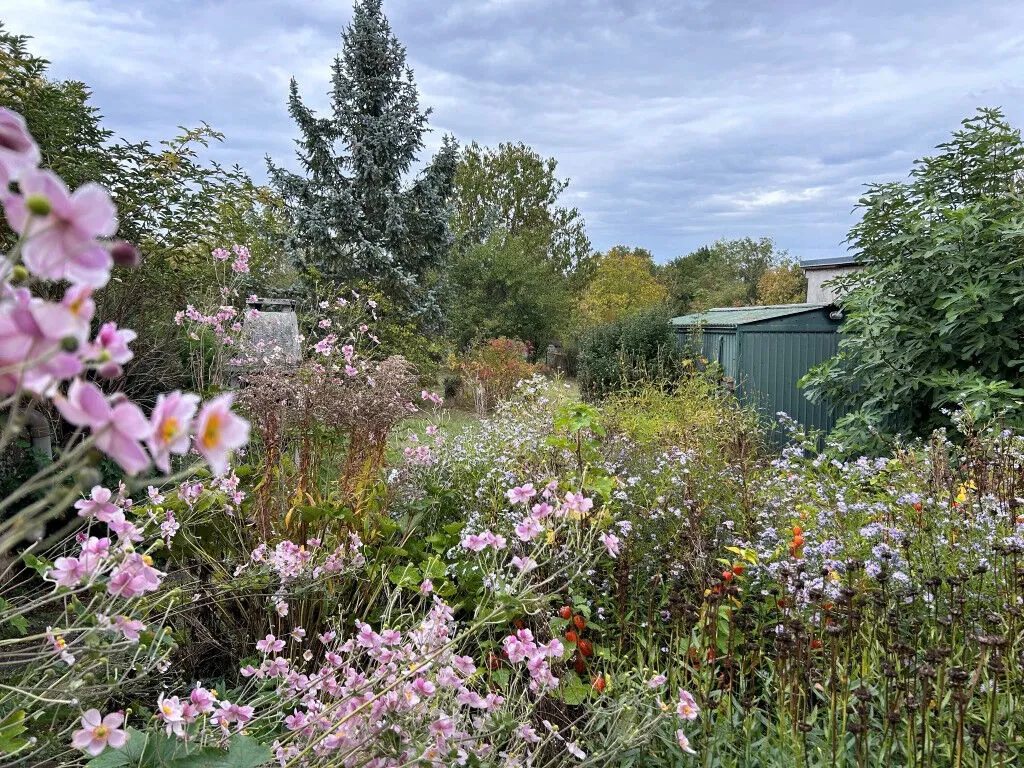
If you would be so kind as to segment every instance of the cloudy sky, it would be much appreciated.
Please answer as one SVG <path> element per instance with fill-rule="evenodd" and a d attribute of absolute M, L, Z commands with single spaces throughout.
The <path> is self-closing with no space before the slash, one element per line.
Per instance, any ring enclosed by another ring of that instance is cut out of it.
<path fill-rule="evenodd" d="M 795 257 L 839 254 L 862 184 L 904 176 L 912 161 L 946 137 L 977 105 L 1002 106 L 1016 124 L 1024 123 L 1024 3 L 1017 0 L 948 3 L 940 0 L 488 0 L 384 0 L 394 30 L 407 48 L 424 104 L 434 108 L 432 145 L 446 132 L 485 144 L 519 139 L 558 159 L 560 171 L 571 178 L 569 201 L 581 210 L 596 248 L 622 243 L 647 247 L 662 262 L 720 237 L 771 236 Z M 216 159 L 240 164 L 262 179 L 266 153 L 279 160 L 290 159 L 295 132 L 285 110 L 288 79 L 295 75 L 308 104 L 325 107 L 329 64 L 352 10 L 346 0 L 9 0 L 0 14 L 10 31 L 34 36 L 32 50 L 52 60 L 52 74 L 88 82 L 110 128 L 129 138 L 157 140 L 204 119 L 228 136 Z"/>

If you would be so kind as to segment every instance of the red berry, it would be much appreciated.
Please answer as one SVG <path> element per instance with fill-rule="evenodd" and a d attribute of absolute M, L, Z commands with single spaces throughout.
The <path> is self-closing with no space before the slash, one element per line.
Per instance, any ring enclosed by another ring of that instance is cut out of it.
<path fill-rule="evenodd" d="M 600 693 L 604 691 L 606 687 L 606 682 L 603 676 L 595 676 L 592 681 L 592 687 Z"/>
<path fill-rule="evenodd" d="M 568 630 L 565 635 L 566 640 L 571 643 L 578 643 L 578 636 L 574 630 Z"/>
<path fill-rule="evenodd" d="M 562 606 L 559 610 L 559 614 L 561 618 L 568 620 L 572 617 L 572 611 L 571 607 L 567 606 Z"/>
<path fill-rule="evenodd" d="M 581 631 L 586 627 L 586 621 L 582 615 L 577 614 L 577 615 L 573 617 L 573 622 L 577 629 Z"/>
<path fill-rule="evenodd" d="M 578 643 L 579 650 L 582 655 L 588 657 L 593 655 L 593 646 L 591 642 L 586 639 L 581 639 Z"/>
<path fill-rule="evenodd" d="M 727 582 L 731 580 L 735 574 L 730 570 L 724 570 L 721 575 L 723 580 Z"/>

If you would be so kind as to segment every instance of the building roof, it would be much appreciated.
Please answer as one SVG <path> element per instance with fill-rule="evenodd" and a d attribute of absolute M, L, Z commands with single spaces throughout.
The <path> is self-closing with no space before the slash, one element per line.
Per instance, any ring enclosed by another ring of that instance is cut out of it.
<path fill-rule="evenodd" d="M 800 267 L 804 269 L 808 269 L 823 268 L 839 266 L 852 266 L 857 263 L 855 258 L 851 253 L 833 255 L 806 257 L 801 259 L 799 263 Z"/>
<path fill-rule="evenodd" d="M 691 327 L 695 326 L 712 327 L 733 327 L 821 310 L 830 305 L 824 304 L 801 304 L 716 308 L 711 309 L 706 312 L 691 314 L 670 319 L 670 324 L 676 327 Z"/>

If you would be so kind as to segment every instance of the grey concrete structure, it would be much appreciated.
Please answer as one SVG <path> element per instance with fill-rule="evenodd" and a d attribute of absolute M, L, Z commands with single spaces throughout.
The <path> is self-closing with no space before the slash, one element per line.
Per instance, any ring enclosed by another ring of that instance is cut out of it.
<path fill-rule="evenodd" d="M 841 256 L 802 260 L 800 265 L 803 270 L 808 282 L 806 302 L 810 304 L 834 304 L 839 297 L 834 286 L 825 285 L 835 278 L 859 270 L 860 266 L 856 264 L 852 256 L 843 255 Z"/>
<path fill-rule="evenodd" d="M 299 331 L 293 300 L 258 298 L 248 302 L 249 307 L 258 310 L 258 316 L 246 318 L 244 325 L 244 345 L 247 350 L 254 350 L 262 341 L 264 353 L 279 363 L 296 364 L 301 360 L 302 356 L 298 339 Z"/>

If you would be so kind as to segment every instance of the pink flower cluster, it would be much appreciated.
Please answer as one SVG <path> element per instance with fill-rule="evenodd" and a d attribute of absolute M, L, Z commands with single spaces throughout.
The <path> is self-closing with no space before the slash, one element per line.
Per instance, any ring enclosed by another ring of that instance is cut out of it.
<path fill-rule="evenodd" d="M 437 406 L 443 405 L 443 398 L 439 394 L 425 389 L 421 391 L 421 400 L 430 402 Z"/>
<path fill-rule="evenodd" d="M 434 462 L 434 458 L 431 447 L 427 445 L 419 445 L 417 446 L 407 446 L 403 452 L 404 456 L 409 463 L 418 465 L 429 466 Z"/>
<path fill-rule="evenodd" d="M 124 490 L 115 498 L 111 490 L 96 485 L 92 490 L 89 498 L 74 503 L 79 515 L 106 524 L 118 537 L 120 546 L 113 546 L 109 537 L 96 537 L 83 532 L 75 536 L 81 548 L 77 556 L 58 557 L 44 577 L 59 586 L 74 589 L 83 583 L 91 583 L 103 575 L 108 575 L 107 590 L 109 594 L 126 599 L 130 599 L 155 590 L 160 586 L 163 574 L 153 567 L 151 557 L 134 552 L 131 545 L 143 539 L 142 532 L 137 525 L 126 520 L 125 513 L 132 505 L 131 499 L 124 496 Z"/>
<path fill-rule="evenodd" d="M 533 541 L 544 529 L 544 520 L 549 517 L 562 518 L 572 513 L 583 514 L 593 508 L 593 500 L 580 493 L 568 493 L 562 502 L 557 497 L 557 480 L 548 483 L 540 493 L 541 501 L 532 505 L 529 511 L 514 527 L 515 534 L 521 541 Z M 507 490 L 505 495 L 511 504 L 528 506 L 533 498 L 539 494 L 531 482 Z"/>
<path fill-rule="evenodd" d="M 193 418 L 199 402 L 197 395 L 175 392 L 160 395 L 148 421 L 138 406 L 118 394 L 108 397 L 93 383 L 74 379 L 66 396 L 56 395 L 53 402 L 67 421 L 77 426 L 89 428 L 93 434 L 97 447 L 116 461 L 128 474 L 136 474 L 150 465 L 150 458 L 142 444 L 147 446 L 155 464 L 165 472 L 169 470 L 169 455 L 188 453 L 190 445 L 205 458 L 216 475 L 227 470 L 229 452 L 248 442 L 249 424 L 231 411 L 233 393 L 225 393 L 204 404 L 197 417 Z"/>
<path fill-rule="evenodd" d="M 20 116 L 0 107 L 0 197 L 9 226 L 20 236 L 19 244 L 0 267 L 0 397 L 26 391 L 51 400 L 68 423 L 88 429 L 96 446 L 132 475 L 144 470 L 152 460 L 161 470 L 168 471 L 168 454 L 187 452 L 189 431 L 195 431 L 195 447 L 219 473 L 227 466 L 227 452 L 247 442 L 248 424 L 230 412 L 230 394 L 207 403 L 193 423 L 198 397 L 177 392 L 164 396 L 148 421 L 140 408 L 122 395 L 106 396 L 98 386 L 82 377 L 90 371 L 107 378 L 117 377 L 134 355 L 128 347 L 137 334 L 105 322 L 93 339 L 88 338 L 95 309 L 91 291 L 107 284 L 114 263 L 137 262 L 137 253 L 127 244 L 109 241 L 117 228 L 116 208 L 105 188 L 89 182 L 72 193 L 52 171 L 38 168 L 40 151 Z M 61 301 L 53 302 L 11 285 L 17 256 L 30 274 L 39 279 L 70 282 Z M 10 192 L 10 181 L 18 182 L 18 193 Z M 64 394 L 61 386 L 69 380 L 70 385 Z"/>
<path fill-rule="evenodd" d="M 218 701 L 216 692 L 197 685 L 186 699 L 182 700 L 177 696 L 169 697 L 163 694 L 158 699 L 156 716 L 163 724 L 167 735 L 186 736 L 186 728 L 206 717 L 211 725 L 216 727 L 224 734 L 230 733 L 232 724 L 235 731 L 240 731 L 254 718 L 255 710 L 252 706 L 234 704 L 228 700 Z"/>
<path fill-rule="evenodd" d="M 510 663 L 517 664 L 525 661 L 531 678 L 530 689 L 535 692 L 541 691 L 558 686 L 559 681 L 550 670 L 549 659 L 561 659 L 565 649 L 558 639 L 554 638 L 544 645 L 537 644 L 530 629 L 522 629 L 504 639 L 503 648 Z"/>
<path fill-rule="evenodd" d="M 235 257 L 231 265 L 232 271 L 241 274 L 247 274 L 250 270 L 249 264 L 250 254 L 248 248 L 243 245 L 236 244 L 231 247 Z"/>
<path fill-rule="evenodd" d="M 678 692 L 678 699 L 675 710 L 677 715 L 681 720 L 688 721 L 693 721 L 698 717 L 700 709 L 691 693 L 681 687 Z M 676 730 L 675 735 L 678 744 L 683 751 L 689 754 L 696 754 L 684 730 L 680 728 Z M 657 680 L 664 677 L 660 676 L 651 681 L 652 685 Z"/>
<path fill-rule="evenodd" d="M 250 553 L 250 561 L 254 564 L 265 564 L 275 572 L 283 584 L 303 577 L 315 580 L 327 574 L 336 574 L 343 571 L 361 568 L 366 562 L 362 552 L 363 543 L 356 532 L 350 531 L 346 539 L 332 550 L 325 549 L 320 539 L 312 538 L 301 545 L 288 540 L 280 542 L 271 550 L 264 541 Z"/>
<path fill-rule="evenodd" d="M 438 766 L 463 765 L 473 758 L 484 760 L 495 751 L 485 735 L 500 724 L 504 698 L 496 692 L 479 689 L 484 683 L 472 658 L 451 651 L 457 628 L 451 608 L 436 598 L 425 617 L 406 631 L 375 628 L 357 620 L 355 634 L 344 641 L 332 630 L 317 637 L 324 650 L 320 662 L 309 649 L 300 653 L 306 632 L 297 627 L 291 634 L 292 657 L 282 656 L 290 642 L 270 634 L 256 644 L 263 659 L 258 667 L 246 666 L 241 672 L 277 703 L 265 717 L 278 717 L 287 732 L 272 745 L 282 766 L 302 754 L 341 766 L 386 766 L 417 763 Z M 224 728 L 220 713 L 228 708 L 223 702 L 217 710 L 208 701 L 209 723 L 198 716 L 204 712 L 197 704 L 191 713 L 186 703 L 175 698 L 162 698 L 158 716 L 168 724 L 168 732 L 193 739 L 205 738 L 208 726 Z M 542 654 L 523 636 L 523 662 Z M 254 716 L 250 708 L 233 722 L 240 725 Z"/>
<path fill-rule="evenodd" d="M 198 340 L 198 327 L 208 327 L 214 334 L 217 339 L 227 344 L 232 345 L 236 343 L 241 327 L 235 323 L 239 313 L 235 307 L 228 305 L 219 306 L 215 311 L 209 314 L 205 314 L 196 309 L 193 305 L 189 304 L 185 310 L 178 311 L 174 317 L 175 324 L 182 326 L 187 319 L 192 324 L 192 328 L 189 332 L 189 336 L 194 340 Z"/>
<path fill-rule="evenodd" d="M 499 534 L 495 534 L 487 529 L 477 534 L 468 534 L 464 536 L 461 542 L 462 547 L 473 552 L 479 552 L 490 547 L 496 551 L 504 549 L 507 545 L 507 541 L 505 537 Z"/>

